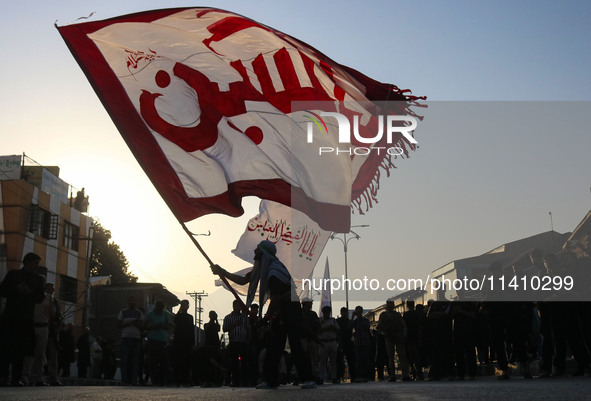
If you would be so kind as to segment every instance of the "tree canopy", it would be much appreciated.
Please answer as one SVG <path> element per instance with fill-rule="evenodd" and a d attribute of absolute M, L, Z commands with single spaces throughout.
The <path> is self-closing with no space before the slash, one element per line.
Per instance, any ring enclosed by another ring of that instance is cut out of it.
<path fill-rule="evenodd" d="M 90 277 L 101 276 L 111 276 L 111 280 L 112 284 L 120 284 L 136 282 L 138 278 L 129 271 L 129 262 L 120 248 L 118 244 L 114 243 L 111 239 L 112 235 L 110 231 L 105 229 L 98 221 L 94 221 L 94 227 L 91 256 L 90 261 Z"/>

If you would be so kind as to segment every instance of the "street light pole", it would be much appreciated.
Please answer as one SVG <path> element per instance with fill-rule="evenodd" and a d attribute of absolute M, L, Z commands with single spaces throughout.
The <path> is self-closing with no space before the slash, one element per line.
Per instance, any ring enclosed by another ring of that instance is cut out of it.
<path fill-rule="evenodd" d="M 357 240 L 361 238 L 357 233 L 352 230 L 349 231 L 355 236 L 347 238 L 347 233 L 343 233 L 343 239 L 335 236 L 337 235 L 333 232 L 329 238 L 332 240 L 337 239 L 343 243 L 344 250 L 345 264 L 345 285 L 346 307 L 348 311 L 349 309 L 348 286 L 348 242 L 352 239 L 357 239 Z M 351 228 L 360 227 L 369 227 L 369 225 L 358 225 L 354 226 L 351 226 Z"/>

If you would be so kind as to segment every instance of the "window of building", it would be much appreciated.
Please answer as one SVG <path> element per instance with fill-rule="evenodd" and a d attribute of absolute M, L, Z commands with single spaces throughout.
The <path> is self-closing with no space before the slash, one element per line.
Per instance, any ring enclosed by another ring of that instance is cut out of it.
<path fill-rule="evenodd" d="M 60 275 L 60 279 L 59 298 L 62 301 L 74 303 L 78 302 L 77 301 L 77 279 L 64 275 Z"/>
<path fill-rule="evenodd" d="M 47 239 L 57 239 L 58 235 L 58 215 L 53 214 L 41 208 L 37 205 L 32 205 L 29 212 L 28 227 L 28 231 Z"/>
<path fill-rule="evenodd" d="M 62 241 L 63 246 L 75 251 L 78 251 L 79 241 L 79 227 L 72 224 L 68 222 L 64 222 L 63 239 L 63 243 Z"/>

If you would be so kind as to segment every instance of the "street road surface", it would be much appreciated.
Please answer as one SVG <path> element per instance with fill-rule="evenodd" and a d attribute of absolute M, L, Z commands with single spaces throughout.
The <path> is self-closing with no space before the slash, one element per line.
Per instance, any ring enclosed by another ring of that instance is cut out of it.
<path fill-rule="evenodd" d="M 325 401 L 382 400 L 420 401 L 425 400 L 450 400 L 483 401 L 487 400 L 526 401 L 591 400 L 591 377 L 525 380 L 519 377 L 508 381 L 498 381 L 493 376 L 472 381 L 456 382 L 387 382 L 356 384 L 324 385 L 312 390 L 303 390 L 293 386 L 283 386 L 275 390 L 258 390 L 251 388 L 231 388 L 227 387 L 208 389 L 197 387 L 185 388 L 99 386 L 30 387 L 22 388 L 0 388 L 0 401 L 78 401 L 114 401 L 137 400 L 144 401 L 167 400 L 193 401 L 197 400 L 218 401 L 238 400 L 242 401 L 289 400 L 321 400 Z"/>

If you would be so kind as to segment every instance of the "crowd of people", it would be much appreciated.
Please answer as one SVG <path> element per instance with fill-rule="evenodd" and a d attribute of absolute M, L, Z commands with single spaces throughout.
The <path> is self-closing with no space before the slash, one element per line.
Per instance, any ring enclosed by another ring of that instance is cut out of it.
<path fill-rule="evenodd" d="M 12 386 L 21 387 L 29 385 L 40 386 L 62 386 L 61 378 L 70 377 L 70 367 L 77 358 L 78 378 L 85 378 L 88 374 L 87 370 L 91 365 L 91 347 L 90 330 L 86 327 L 76 341 L 74 336 L 72 323 L 65 322 L 62 307 L 54 295 L 55 288 L 53 283 L 45 281 L 44 277 L 37 273 L 41 259 L 37 254 L 29 253 L 23 258 L 23 269 L 9 271 L 0 284 L 0 297 L 5 299 L 0 326 L 0 386 Z"/>
<path fill-rule="evenodd" d="M 423 305 L 407 300 L 402 308 L 390 298 L 376 320 L 370 321 L 360 305 L 352 312 L 343 306 L 335 319 L 330 306 L 324 306 L 318 316 L 311 299 L 295 300 L 293 281 L 286 268 L 275 256 L 276 249 L 272 243 L 263 240 L 255 250 L 254 269 L 245 276 L 233 275 L 217 265 L 212 266 L 212 272 L 240 284 L 250 284 L 246 303 L 235 299 L 231 313 L 219 320 L 216 311 L 209 311 L 209 321 L 204 325 L 201 343 L 196 345 L 194 319 L 188 312 L 189 302 L 183 299 L 176 314 L 170 313 L 159 299 L 148 313 L 137 307 L 135 296 L 128 297 L 128 306 L 118 314 L 120 333 L 119 363 L 122 384 L 134 385 L 218 387 L 223 385 L 267 389 L 290 383 L 310 389 L 325 383 L 365 382 L 372 381 L 471 380 L 492 369 L 478 369 L 479 366 L 496 366 L 498 379 L 507 380 L 513 375 L 525 378 L 540 377 L 581 376 L 588 373 L 591 366 L 591 303 L 552 297 L 536 300 L 474 299 L 461 290 L 454 300 L 432 300 Z M 101 378 L 112 379 L 115 374 L 115 351 L 112 344 L 92 339 L 87 328 L 75 342 L 71 325 L 64 324 L 51 282 L 46 284 L 34 271 L 40 259 L 36 254 L 27 254 L 22 269 L 9 272 L 0 285 L 0 295 L 6 299 L 0 332 L 0 380 L 2 385 L 61 385 L 60 377 L 68 377 L 74 348 L 78 349 L 77 365 L 79 377 L 86 377 L 92 368 Z M 537 248 L 530 252 L 531 267 L 519 271 L 493 263 L 489 274 L 522 274 L 581 278 L 591 272 L 591 237 L 588 233 L 580 240 L 572 241 L 558 254 L 544 254 Z M 589 291 L 583 279 L 578 286 L 578 291 Z M 254 302 L 258 290 L 258 303 Z"/>

